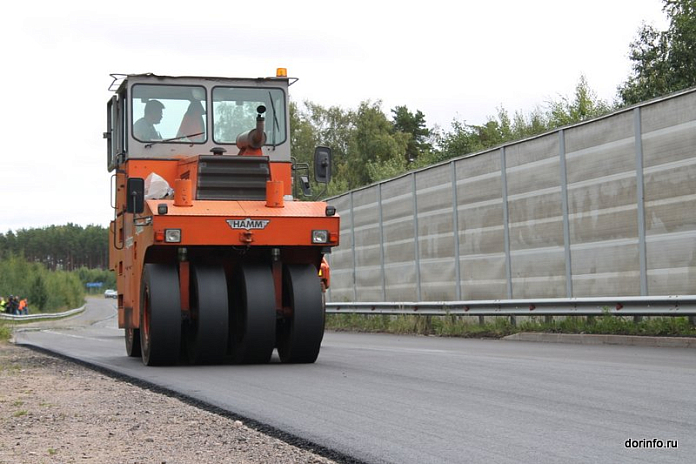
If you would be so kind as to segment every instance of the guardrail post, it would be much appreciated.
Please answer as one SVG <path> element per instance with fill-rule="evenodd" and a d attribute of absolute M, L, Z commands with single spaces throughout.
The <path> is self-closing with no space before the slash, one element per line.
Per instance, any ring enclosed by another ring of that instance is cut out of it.
<path fill-rule="evenodd" d="M 696 326 L 696 316 L 689 316 L 688 318 L 690 326 Z"/>

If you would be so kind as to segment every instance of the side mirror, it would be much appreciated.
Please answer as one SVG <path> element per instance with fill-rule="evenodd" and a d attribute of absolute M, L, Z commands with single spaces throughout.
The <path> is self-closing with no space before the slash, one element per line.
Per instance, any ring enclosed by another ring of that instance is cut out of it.
<path fill-rule="evenodd" d="M 331 177 L 331 148 L 320 146 L 315 149 L 314 158 L 315 181 L 318 183 L 328 184 Z"/>
<path fill-rule="evenodd" d="M 141 214 L 144 209 L 144 178 L 128 178 L 127 182 L 126 191 L 127 200 L 126 211 L 128 213 Z"/>

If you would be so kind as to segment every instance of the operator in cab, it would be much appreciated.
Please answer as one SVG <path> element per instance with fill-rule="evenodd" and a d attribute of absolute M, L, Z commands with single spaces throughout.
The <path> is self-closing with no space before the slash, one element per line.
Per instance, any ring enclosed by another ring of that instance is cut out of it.
<path fill-rule="evenodd" d="M 206 112 L 199 100 L 192 100 L 183 118 L 177 134 L 177 139 L 181 139 L 185 141 L 197 142 L 201 142 L 205 141 L 205 126 L 204 117 Z"/>
<path fill-rule="evenodd" d="M 151 141 L 162 140 L 160 133 L 155 129 L 154 125 L 160 123 L 162 119 L 164 106 L 159 100 L 148 100 L 144 109 L 144 116 L 135 123 L 133 127 L 133 134 L 138 140 L 145 141 Z"/>

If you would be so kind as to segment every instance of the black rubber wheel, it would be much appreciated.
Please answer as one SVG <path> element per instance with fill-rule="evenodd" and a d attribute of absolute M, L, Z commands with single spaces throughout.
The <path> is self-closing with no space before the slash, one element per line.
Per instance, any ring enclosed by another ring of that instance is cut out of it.
<path fill-rule="evenodd" d="M 231 297 L 229 334 L 230 338 L 230 349 L 233 362 L 245 364 L 269 362 L 275 345 L 276 315 L 275 294 L 273 276 L 269 266 L 257 264 L 241 264 L 234 272 L 231 280 L 229 292 Z"/>
<path fill-rule="evenodd" d="M 140 357 L 141 355 L 140 334 L 140 330 L 135 328 L 125 328 L 125 337 L 126 351 L 129 357 Z"/>
<path fill-rule="evenodd" d="M 176 363 L 180 352 L 181 344 L 181 310 L 178 273 L 175 266 L 158 264 L 146 264 L 143 271 L 141 284 L 140 315 L 140 332 L 141 352 L 143 363 L 148 366 L 171 365 Z"/>
<path fill-rule="evenodd" d="M 286 265 L 283 272 L 283 306 L 291 308 L 291 315 L 279 321 L 277 332 L 277 346 L 280 359 L 282 363 L 313 363 L 317 359 L 324 333 L 325 319 L 321 285 L 316 268 L 311 265 Z"/>
<path fill-rule="evenodd" d="M 191 319 L 186 327 L 186 350 L 189 362 L 194 364 L 215 363 L 222 361 L 227 349 L 228 341 L 228 304 L 227 283 L 224 268 L 220 266 L 202 265 L 196 265 L 191 267 Z"/>

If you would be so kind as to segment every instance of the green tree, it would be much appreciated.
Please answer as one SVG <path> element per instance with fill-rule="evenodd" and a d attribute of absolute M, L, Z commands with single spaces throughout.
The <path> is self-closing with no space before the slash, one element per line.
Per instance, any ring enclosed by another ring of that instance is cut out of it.
<path fill-rule="evenodd" d="M 108 229 L 92 225 L 85 227 L 69 223 L 63 226 L 53 226 L 37 229 L 20 229 L 16 233 L 9 231 L 6 235 L 0 233 L 0 259 L 13 255 L 23 255 L 29 262 L 41 262 L 52 270 L 58 269 L 73 270 L 83 266 L 103 269 L 108 267 Z"/>
<path fill-rule="evenodd" d="M 332 148 L 333 177 L 328 187 L 327 195 L 335 195 L 343 192 L 348 189 L 347 181 L 341 173 L 345 173 L 347 160 L 351 142 L 355 129 L 354 119 L 355 113 L 336 106 L 326 108 L 319 105 L 306 101 L 301 106 L 291 102 L 290 106 L 291 130 L 291 154 L 299 162 L 311 163 L 314 150 L 316 146 L 322 145 Z M 309 179 L 313 179 L 312 174 Z"/>
<path fill-rule="evenodd" d="M 468 124 L 464 121 L 454 119 L 451 124 L 451 130 L 445 132 L 441 135 L 439 140 L 440 152 L 440 156 L 438 157 L 440 161 L 478 151 L 483 148 L 476 132 L 473 126 Z"/>
<path fill-rule="evenodd" d="M 16 254 L 17 250 L 17 241 L 16 236 L 12 230 L 11 230 L 6 233 L 0 243 L 2 246 L 2 252 L 1 257 L 7 257 L 11 255 Z"/>
<path fill-rule="evenodd" d="M 311 154 L 316 146 L 319 145 L 318 134 L 306 114 L 300 110 L 295 102 L 290 102 L 289 108 L 290 112 L 290 131 L 291 153 L 292 157 L 301 162 L 311 162 Z"/>
<path fill-rule="evenodd" d="M 540 134 L 549 130 L 549 124 L 546 116 L 542 110 L 538 107 L 526 116 L 519 111 L 514 114 L 512 125 L 513 137 L 517 140 Z"/>
<path fill-rule="evenodd" d="M 409 135 L 405 154 L 407 162 L 414 162 L 419 156 L 433 149 L 428 140 L 431 135 L 431 130 L 427 128 L 424 114 L 419 109 L 415 113 L 411 113 L 406 106 L 398 106 L 392 109 L 393 123 L 393 129 L 395 133 L 401 133 Z"/>
<path fill-rule="evenodd" d="M 669 28 L 665 31 L 658 31 L 652 26 L 644 23 L 639 31 L 638 36 L 630 45 L 629 55 L 633 68 L 631 76 L 618 89 L 619 96 L 624 105 L 630 105 L 696 85 L 696 2 L 692 0 L 664 0 L 663 10 L 669 18 Z"/>
<path fill-rule="evenodd" d="M 43 264 L 35 262 L 29 262 L 21 256 L 10 255 L 0 261 L 0 295 L 6 296 L 13 295 L 28 299 L 29 306 L 33 311 L 56 310 L 75 308 L 82 304 L 84 296 L 84 289 L 77 274 L 63 271 L 49 272 Z"/>
<path fill-rule="evenodd" d="M 560 100 L 552 101 L 548 104 L 549 108 L 547 115 L 548 121 L 548 128 L 552 129 L 579 122 L 606 114 L 612 110 L 612 106 L 604 101 L 598 98 L 595 92 L 590 88 L 584 75 L 582 75 L 575 89 L 574 97 L 572 100 L 567 97 L 561 97 Z"/>
<path fill-rule="evenodd" d="M 30 302 L 30 306 L 40 311 L 45 311 L 49 295 L 45 278 L 41 272 L 37 272 L 33 279 L 28 296 L 28 301 Z"/>
<path fill-rule="evenodd" d="M 444 159 L 460 156 L 493 147 L 515 139 L 515 130 L 512 122 L 506 110 L 499 108 L 497 117 L 489 117 L 487 122 L 482 125 L 470 125 L 463 121 L 454 120 L 452 123 L 452 130 L 444 134 L 440 140 L 440 145 L 442 152 L 441 158 Z M 523 119 L 519 119 L 515 121 L 523 121 Z"/>
<path fill-rule="evenodd" d="M 349 188 L 353 189 L 380 180 L 375 175 L 381 172 L 380 165 L 390 164 L 402 173 L 406 168 L 406 159 L 405 155 L 409 136 L 400 132 L 394 133 L 391 123 L 381 109 L 381 101 L 374 102 L 366 101 L 361 103 L 356 113 L 355 122 L 355 132 L 351 142 L 347 165 L 344 173 Z M 393 168 L 389 171 L 394 172 Z"/>
<path fill-rule="evenodd" d="M 581 75 L 572 97 L 561 97 L 546 104 L 546 109 L 536 108 L 527 116 L 517 111 L 512 119 L 504 108 L 499 108 L 496 117 L 489 117 L 484 125 L 471 125 L 455 119 L 452 123 L 452 130 L 441 134 L 438 143 L 440 150 L 435 156 L 428 156 L 427 162 L 436 162 L 486 149 L 543 133 L 549 130 L 576 123 L 606 114 L 613 109 L 611 105 L 597 97 L 596 93 L 591 89 L 585 77 Z M 416 167 L 423 167 L 422 163 L 417 163 Z"/>

